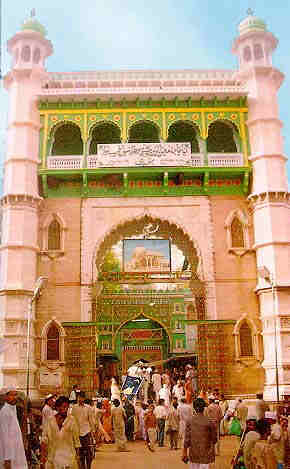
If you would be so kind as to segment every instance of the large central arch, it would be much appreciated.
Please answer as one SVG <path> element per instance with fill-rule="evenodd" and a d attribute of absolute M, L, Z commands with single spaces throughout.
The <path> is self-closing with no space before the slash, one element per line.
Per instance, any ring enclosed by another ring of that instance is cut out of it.
<path fill-rule="evenodd" d="M 96 245 L 95 254 L 93 258 L 92 273 L 92 284 L 96 285 L 98 276 L 101 269 L 105 254 L 114 245 L 124 238 L 142 234 L 146 226 L 150 224 L 154 226 L 158 225 L 159 229 L 156 235 L 159 238 L 170 238 L 172 242 L 180 249 L 187 258 L 190 266 L 192 274 L 190 282 L 190 286 L 196 305 L 196 319 L 207 319 L 206 306 L 206 290 L 203 278 L 202 260 L 200 251 L 196 243 L 189 235 L 184 227 L 174 221 L 147 214 L 140 216 L 136 216 L 119 223 L 108 231 Z M 96 288 L 94 301 L 100 292 L 100 288 Z"/>
<path fill-rule="evenodd" d="M 94 257 L 94 265 L 96 269 L 96 273 L 99 272 L 106 252 L 109 249 L 115 244 L 125 237 L 129 237 L 143 233 L 146 225 L 153 224 L 154 226 L 158 225 L 159 227 L 157 235 L 158 238 L 170 238 L 173 243 L 179 248 L 188 259 L 194 279 L 202 281 L 203 277 L 202 260 L 200 251 L 195 241 L 191 239 L 185 228 L 173 221 L 166 218 L 156 217 L 147 214 L 138 217 L 134 217 L 118 224 L 109 230 L 97 244 Z"/>

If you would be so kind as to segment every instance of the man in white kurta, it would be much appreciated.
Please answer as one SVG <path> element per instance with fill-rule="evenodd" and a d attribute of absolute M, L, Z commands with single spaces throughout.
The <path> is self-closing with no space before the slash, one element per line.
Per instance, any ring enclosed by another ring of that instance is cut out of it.
<path fill-rule="evenodd" d="M 161 377 L 160 373 L 157 372 L 159 371 L 155 371 L 152 376 L 152 380 L 153 388 L 155 395 L 155 400 L 158 401 L 159 397 L 159 392 L 162 386 L 161 381 Z"/>
<path fill-rule="evenodd" d="M 27 469 L 28 467 L 26 458 L 24 448 L 21 430 L 17 418 L 16 410 L 17 394 L 17 390 L 7 389 L 5 392 L 5 403 L 0 412 L 0 469 Z"/>
<path fill-rule="evenodd" d="M 45 402 L 45 404 L 42 410 L 42 428 L 44 428 L 47 422 L 50 417 L 55 415 L 56 414 L 56 410 L 55 412 L 54 408 L 55 401 L 52 394 L 50 394 L 46 397 Z"/>

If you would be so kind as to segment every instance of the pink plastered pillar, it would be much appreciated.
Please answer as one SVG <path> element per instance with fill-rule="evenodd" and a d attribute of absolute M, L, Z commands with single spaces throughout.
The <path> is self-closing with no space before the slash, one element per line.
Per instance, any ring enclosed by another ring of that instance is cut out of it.
<path fill-rule="evenodd" d="M 249 197 L 250 206 L 253 212 L 256 258 L 257 256 L 257 283 L 256 292 L 259 298 L 264 350 L 263 366 L 265 371 L 264 398 L 276 401 L 278 388 L 280 398 L 290 390 L 290 356 L 289 352 L 290 312 L 290 201 L 287 182 L 286 158 L 283 152 L 283 144 L 281 132 L 282 125 L 279 116 L 277 93 L 283 81 L 283 74 L 272 66 L 271 56 L 277 44 L 276 38 L 266 30 L 253 31 L 249 28 L 234 41 L 233 51 L 239 58 L 239 71 L 236 78 L 244 82 L 248 90 L 248 127 L 251 152 L 250 160 L 252 164 L 253 173 L 251 193 Z M 259 271 L 263 265 L 270 274 L 267 278 L 261 278 Z M 249 17 L 249 23 L 256 21 L 255 17 Z"/>
<path fill-rule="evenodd" d="M 38 184 L 37 175 L 40 121 L 37 106 L 37 97 L 46 74 L 44 63 L 46 57 L 52 53 L 52 47 L 50 43 L 41 33 L 31 30 L 26 30 L 16 33 L 8 42 L 8 50 L 12 56 L 12 69 L 6 76 L 4 80 L 5 87 L 9 95 L 9 109 L 7 133 L 7 149 L 4 167 L 4 192 L 1 201 L 3 217 L 1 256 L 1 278 L 0 295 L 1 309 L 3 317 L 3 335 L 6 343 L 6 347 L 0 372 L 0 386 L 12 385 L 22 389 L 26 389 L 27 357 L 27 322 L 29 306 L 37 277 L 38 233 L 38 212 L 41 201 L 38 191 Z M 34 359 L 34 310 L 32 313 L 31 338 L 29 346 L 31 363 L 30 386 L 33 394 L 35 364 Z"/>

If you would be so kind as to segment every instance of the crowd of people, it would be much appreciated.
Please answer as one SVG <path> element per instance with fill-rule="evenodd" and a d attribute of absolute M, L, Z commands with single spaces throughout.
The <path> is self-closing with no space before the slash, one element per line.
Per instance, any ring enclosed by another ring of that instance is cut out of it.
<path fill-rule="evenodd" d="M 220 442 L 224 435 L 235 435 L 240 444 L 238 453 L 233 457 L 233 467 L 249 469 L 281 469 L 285 467 L 286 455 L 289 445 L 288 415 L 278 415 L 270 411 L 262 395 L 257 395 L 257 399 L 249 404 L 241 399 L 229 401 L 216 389 L 197 390 L 197 371 L 193 365 L 164 370 L 148 367 L 139 362 L 130 367 L 127 375 L 123 377 L 123 384 L 127 376 L 142 378 L 137 394 L 127 396 L 122 390 L 122 386 L 115 377 L 111 378 L 110 395 L 104 395 L 101 385 L 93 397 L 88 397 L 77 385 L 73 386 L 69 396 L 47 395 L 41 412 L 33 412 L 27 406 L 25 439 L 21 433 L 23 422 L 19 425 L 19 419 L 16 411 L 17 393 L 13 388 L 5 390 L 5 404 L 0 411 L 0 467 L 7 469 L 23 469 L 34 466 L 43 469 L 90 469 L 96 452 L 103 445 L 111 445 L 117 452 L 129 452 L 127 441 L 144 441 L 144 451 L 156 452 L 156 447 L 166 447 L 171 451 L 182 450 L 181 459 L 193 469 L 209 468 L 220 453 Z"/>

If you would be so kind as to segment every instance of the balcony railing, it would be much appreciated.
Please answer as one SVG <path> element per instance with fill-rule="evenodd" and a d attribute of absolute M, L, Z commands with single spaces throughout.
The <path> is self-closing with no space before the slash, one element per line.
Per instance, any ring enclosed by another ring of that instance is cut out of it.
<path fill-rule="evenodd" d="M 208 166 L 215 167 L 234 167 L 243 166 L 243 154 L 241 153 L 234 153 L 230 154 L 226 153 L 210 153 L 212 154 L 208 154 Z"/>
<path fill-rule="evenodd" d="M 205 164 L 205 159 L 203 154 L 194 153 L 191 156 L 190 164 L 185 164 L 177 159 L 169 164 L 162 164 L 158 162 L 154 164 L 144 161 L 143 164 L 135 164 L 131 161 L 124 162 L 119 160 L 111 164 L 107 164 L 102 161 L 102 158 L 97 155 L 90 155 L 86 157 L 87 164 L 85 164 L 83 156 L 51 156 L 47 158 L 47 169 L 66 170 L 86 168 L 89 169 L 93 169 L 109 167 L 156 167 L 160 166 L 164 167 L 168 166 L 169 167 L 201 167 L 205 166 L 214 167 L 237 167 L 244 166 L 242 153 L 236 153 L 228 154 L 222 153 L 208 154 L 208 164 Z"/>
<path fill-rule="evenodd" d="M 48 169 L 81 169 L 82 167 L 83 156 L 80 156 L 68 155 L 66 156 L 51 156 L 47 158 L 47 165 Z"/>
<path fill-rule="evenodd" d="M 234 167 L 243 166 L 243 153 L 211 153 L 207 155 L 200 153 L 191 153 L 191 147 L 190 143 L 125 143 L 123 144 L 98 144 L 98 154 L 83 156 L 72 155 L 64 156 L 49 156 L 47 159 L 47 165 L 48 169 L 78 169 L 85 168 L 90 169 L 105 168 L 128 167 L 201 167 L 205 166 L 216 167 Z"/>

